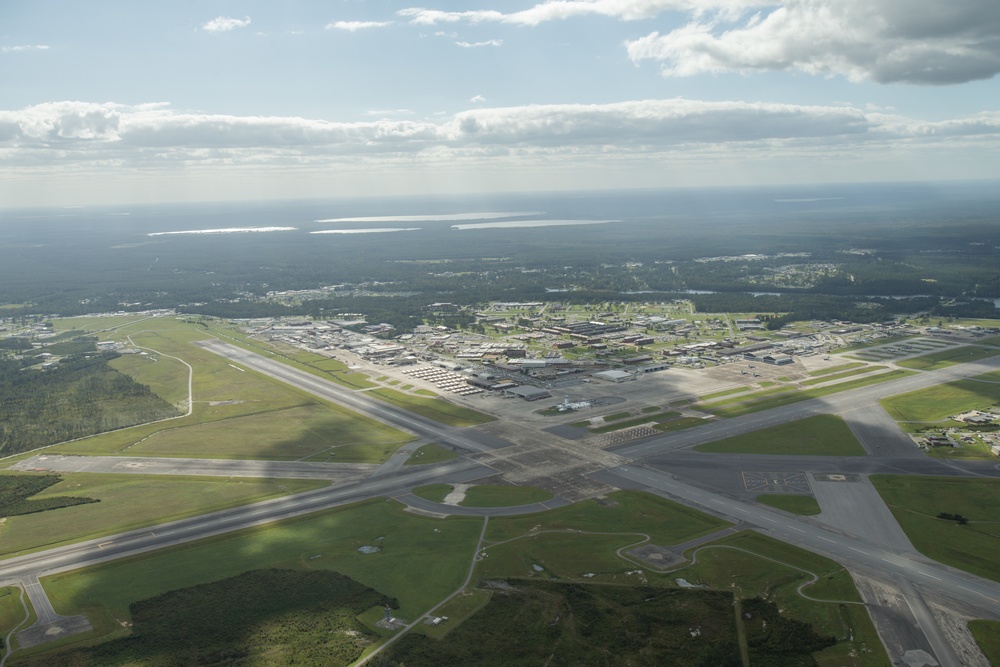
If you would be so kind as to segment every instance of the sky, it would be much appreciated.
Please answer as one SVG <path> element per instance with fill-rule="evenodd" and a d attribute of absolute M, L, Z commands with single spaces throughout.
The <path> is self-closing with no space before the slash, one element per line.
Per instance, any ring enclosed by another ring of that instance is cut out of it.
<path fill-rule="evenodd" d="M 1000 178 L 1000 1 L 991 0 L 417 0 L 249 1 L 3 0 L 0 4 L 0 207 L 528 191 Z"/>

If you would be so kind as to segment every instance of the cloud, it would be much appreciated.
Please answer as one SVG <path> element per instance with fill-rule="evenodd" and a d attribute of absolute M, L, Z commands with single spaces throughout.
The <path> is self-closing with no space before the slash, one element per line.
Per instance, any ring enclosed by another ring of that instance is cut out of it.
<path fill-rule="evenodd" d="M 365 21 L 338 21 L 326 25 L 325 29 L 329 30 L 336 29 L 350 32 L 354 32 L 367 29 L 383 27 L 391 25 L 391 22 Z"/>
<path fill-rule="evenodd" d="M 550 0 L 520 11 L 505 13 L 493 10 L 445 11 L 421 8 L 408 8 L 398 11 L 397 15 L 409 19 L 412 23 L 420 25 L 432 25 L 461 22 L 477 23 L 494 22 L 528 26 L 536 26 L 548 21 L 569 19 L 582 16 L 595 15 L 629 21 L 649 19 L 668 11 L 690 12 L 699 15 L 707 10 L 738 15 L 744 8 L 774 4 L 764 0 Z"/>
<path fill-rule="evenodd" d="M 6 46 L 0 47 L 0 53 L 11 53 L 31 51 L 49 50 L 49 45 L 38 44 L 36 45 L 24 45 Z"/>
<path fill-rule="evenodd" d="M 477 104 L 482 103 L 486 101 L 486 98 L 483 96 L 478 94 L 474 96 L 468 101 L 471 103 Z"/>
<path fill-rule="evenodd" d="M 454 43 L 459 47 L 466 48 L 495 47 L 500 47 L 503 43 L 503 39 L 494 39 L 486 41 L 472 42 L 458 41 Z"/>
<path fill-rule="evenodd" d="M 688 15 L 688 23 L 667 32 L 655 31 L 625 43 L 629 56 L 634 62 L 657 61 L 665 76 L 688 76 L 707 73 L 795 70 L 814 75 L 843 76 L 853 81 L 945 85 L 992 78 L 1000 71 L 1000 3 L 995 0 L 963 0 L 957 3 L 940 0 L 547 0 L 520 11 L 506 12 L 490 9 L 446 11 L 416 7 L 399 10 L 397 15 L 417 25 L 500 23 L 534 27 L 546 22 L 585 16 L 599 16 L 626 21 L 650 20 L 667 13 Z"/>
<path fill-rule="evenodd" d="M 665 34 L 654 32 L 625 44 L 630 58 L 637 63 L 649 60 L 660 62 L 665 76 L 689 76 L 706 73 L 795 70 L 815 75 L 844 76 L 853 81 L 873 80 L 879 83 L 905 83 L 931 85 L 945 85 L 992 78 L 1000 71 L 1000 5 L 996 0 L 967 0 L 951 4 L 938 0 L 787 0 L 775 4 L 767 12 L 744 14 L 734 21 L 715 16 L 698 18 Z"/>
<path fill-rule="evenodd" d="M 777 154 L 805 157 L 811 162 L 847 152 L 854 156 L 887 148 L 967 145 L 972 141 L 981 151 L 1000 151 L 1000 111 L 932 122 L 846 106 L 812 106 L 734 101 L 725 102 L 672 99 L 627 101 L 610 104 L 536 105 L 473 109 L 431 120 L 380 118 L 362 122 L 344 122 L 283 116 L 238 116 L 182 112 L 163 104 L 128 105 L 109 103 L 59 102 L 0 112 L 0 150 L 6 170 L 22 168 L 64 170 L 76 165 L 93 169 L 138 169 L 214 167 L 248 165 L 324 167 L 334 164 L 454 164 L 458 161 L 549 161 L 578 166 L 583 155 L 596 166 L 622 160 L 647 161 L 668 153 L 678 159 L 698 155 L 727 164 Z"/>
<path fill-rule="evenodd" d="M 227 32 L 239 28 L 243 28 L 249 26 L 251 22 L 250 16 L 242 19 L 220 16 L 207 22 L 202 26 L 202 30 L 209 32 Z"/>

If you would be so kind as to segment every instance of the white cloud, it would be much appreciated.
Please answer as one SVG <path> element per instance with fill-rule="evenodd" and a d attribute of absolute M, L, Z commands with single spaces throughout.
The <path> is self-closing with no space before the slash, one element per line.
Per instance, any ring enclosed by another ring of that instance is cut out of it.
<path fill-rule="evenodd" d="M 482 103 L 486 101 L 486 98 L 483 96 L 478 94 L 474 96 L 468 101 L 471 103 L 477 104 Z"/>
<path fill-rule="evenodd" d="M 250 16 L 242 19 L 220 16 L 207 22 L 202 26 L 202 30 L 209 32 L 227 32 L 239 28 L 243 28 L 249 26 L 251 22 Z"/>
<path fill-rule="evenodd" d="M 497 47 L 502 46 L 504 40 L 498 39 L 494 39 L 478 42 L 471 42 L 459 41 L 455 42 L 456 45 L 463 48 Z"/>
<path fill-rule="evenodd" d="M 354 32 L 367 29 L 383 27 L 391 25 L 391 22 L 365 21 L 338 21 L 326 25 L 325 29 L 329 30 L 336 29 L 350 32 Z"/>
<path fill-rule="evenodd" d="M 692 12 L 699 15 L 705 11 L 722 12 L 726 14 L 737 14 L 745 8 L 773 4 L 773 0 L 573 0 L 549 0 L 520 11 L 505 13 L 494 10 L 446 11 L 421 8 L 408 8 L 398 11 L 397 15 L 409 19 L 412 23 L 420 25 L 434 25 L 444 23 L 468 22 L 472 23 L 495 22 L 529 26 L 536 26 L 547 21 L 562 20 L 582 16 L 595 15 L 629 21 L 649 19 L 668 11 Z"/>
<path fill-rule="evenodd" d="M 24 45 L 6 46 L 0 47 L 0 53 L 10 53 L 32 51 L 47 50 L 50 48 L 48 45 L 39 44 L 35 45 Z"/>
<path fill-rule="evenodd" d="M 687 76 L 704 73 L 796 70 L 815 75 L 844 76 L 853 81 L 872 80 L 880 83 L 949 84 L 993 78 L 1000 70 L 1000 3 L 995 0 L 787 0 L 547 0 L 520 11 L 506 12 L 491 10 L 446 11 L 416 7 L 399 10 L 397 15 L 417 25 L 494 22 L 525 26 L 589 15 L 628 21 L 649 20 L 669 12 L 689 15 L 689 23 L 665 33 L 657 31 L 625 43 L 633 62 L 659 61 L 666 76 Z"/>
<path fill-rule="evenodd" d="M 880 83 L 951 84 L 991 78 L 1000 71 L 1000 4 L 994 0 L 966 0 L 954 3 L 938 0 L 787 0 L 775 4 L 769 12 L 744 15 L 734 22 L 716 17 L 698 18 L 664 35 L 658 32 L 625 43 L 630 57 L 636 63 L 648 60 L 660 62 L 666 76 L 687 76 L 705 73 L 798 70 L 809 74 L 845 76 L 853 81 L 872 80 Z"/>
<path fill-rule="evenodd" d="M 37 205 L 76 200 L 120 202 L 122 195 L 140 200 L 288 197 L 344 195 L 438 191 L 631 187 L 932 178 L 1000 178 L 1000 111 L 932 121 L 853 106 L 817 106 L 668 99 L 585 105 L 579 104 L 481 108 L 421 120 L 381 118 L 354 123 L 286 116 L 238 116 L 184 112 L 163 103 L 134 105 L 64 101 L 0 112 L 0 200 L 6 205 Z"/>
<path fill-rule="evenodd" d="M 240 148 L 253 149 L 273 147 L 312 149 L 335 148 L 363 152 L 385 147 L 417 152 L 430 143 L 455 147 L 478 145 L 516 145 L 561 146 L 604 144 L 612 146 L 669 145 L 842 137 L 865 137 L 876 132 L 900 137 L 1000 133 L 1000 112 L 943 121 L 923 121 L 846 106 L 813 106 L 734 101 L 722 102 L 673 99 L 630 101 L 608 104 L 534 105 L 467 110 L 436 121 L 398 120 L 342 122 L 294 117 L 239 116 L 180 112 L 162 103 L 133 106 L 109 103 L 62 102 L 42 104 L 15 111 L 0 111 L 2 148 L 51 148 L 72 144 L 135 149 L 170 147 L 178 149 Z M 410 109 L 372 112 L 372 114 L 409 115 Z M 482 102 L 485 98 L 477 95 L 470 102 Z"/>

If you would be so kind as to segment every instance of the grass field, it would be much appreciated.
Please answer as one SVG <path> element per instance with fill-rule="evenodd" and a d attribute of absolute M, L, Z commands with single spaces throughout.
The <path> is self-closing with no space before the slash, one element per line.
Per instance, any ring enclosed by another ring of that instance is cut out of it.
<path fill-rule="evenodd" d="M 664 574 L 635 568 L 636 564 L 616 556 L 618 550 L 644 541 L 644 534 L 651 535 L 653 544 L 668 545 L 720 527 L 710 516 L 691 517 L 691 510 L 647 494 L 623 492 L 613 494 L 603 503 L 595 501 L 525 517 L 493 518 L 487 533 L 486 554 L 477 567 L 476 575 L 482 579 L 511 577 L 637 586 L 672 586 L 676 577 L 735 592 L 739 598 L 766 595 L 791 617 L 813 624 L 819 633 L 837 636 L 838 643 L 816 655 L 820 665 L 885 665 L 889 663 L 849 574 L 837 563 L 749 531 L 721 539 L 698 551 L 696 564 Z M 810 573 L 817 575 L 817 582 L 804 590 L 809 597 L 835 602 L 816 602 L 799 596 L 795 589 L 813 579 Z M 690 524 L 691 518 L 701 518 L 705 523 Z"/>
<path fill-rule="evenodd" d="M 453 451 L 434 444 L 430 444 L 419 447 L 407 460 L 404 465 L 420 465 L 425 464 L 438 463 L 458 458 L 458 454 Z"/>
<path fill-rule="evenodd" d="M 57 612 L 67 614 L 86 612 L 96 626 L 98 635 L 120 636 L 126 633 L 117 619 L 129 619 L 128 604 L 177 589 L 218 580 L 250 570 L 271 567 L 288 569 L 337 571 L 400 601 L 399 617 L 413 619 L 455 590 L 463 582 L 483 521 L 469 518 L 431 519 L 404 512 L 399 505 L 381 499 L 241 532 L 42 579 Z M 356 550 L 363 545 L 380 545 L 382 552 L 364 555 Z"/>
<path fill-rule="evenodd" d="M 977 642 L 992 665 L 1000 665 L 1000 622 L 996 621 L 978 620 L 974 620 L 969 623 L 969 628 Z"/>
<path fill-rule="evenodd" d="M 915 547 L 925 555 L 946 564 L 1000 582 L 1000 562 L 995 558 L 1000 545 L 1000 519 L 1000 480 L 911 476 L 871 475 L 870 479 Z M 939 513 L 960 514 L 970 522 L 966 525 L 937 518 Z"/>
<path fill-rule="evenodd" d="M 154 318 L 104 334 L 122 341 L 128 334 L 136 344 L 160 351 L 147 356 L 125 355 L 116 361 L 125 365 L 121 369 L 176 402 L 186 400 L 188 368 L 164 354 L 182 358 L 193 367 L 194 410 L 192 416 L 106 434 L 56 447 L 59 452 L 81 454 L 121 454 L 156 456 L 298 460 L 303 459 L 377 463 L 385 460 L 410 437 L 399 431 L 251 371 L 241 371 L 223 359 L 190 343 L 210 337 L 212 328 L 186 319 Z M 347 367 L 337 360 L 324 358 L 315 364 L 339 371 Z M 218 332 L 238 333 L 210 320 Z"/>
<path fill-rule="evenodd" d="M 553 498 L 552 494 L 536 487 L 524 486 L 477 485 L 468 489 L 464 500 L 458 503 L 462 506 L 471 507 L 501 507 L 523 505 L 547 501 Z"/>
<path fill-rule="evenodd" d="M 278 359 L 290 365 L 315 375 L 353 389 L 366 389 L 379 386 L 370 381 L 368 375 L 350 370 L 347 364 L 335 359 L 275 341 L 263 341 L 253 338 L 222 321 L 204 317 L 203 324 L 206 334 L 211 334 L 226 341 L 272 358 Z"/>
<path fill-rule="evenodd" d="M 696 417 L 684 417 L 657 424 L 653 427 L 655 431 L 664 432 L 671 432 L 699 426 L 707 420 Z"/>
<path fill-rule="evenodd" d="M 8 518 L 0 527 L 0 555 L 8 556 L 138 528 L 325 486 L 327 482 L 319 480 L 287 480 L 233 479 L 202 477 L 115 475 L 84 473 L 61 474 L 63 480 L 35 497 L 39 499 L 56 496 L 84 496 L 100 500 L 93 504 L 78 505 L 40 513 Z"/>
<path fill-rule="evenodd" d="M 801 382 L 801 386 L 810 386 L 844 379 L 880 370 L 885 370 L 884 366 L 873 365 L 875 366 L 866 366 L 832 374 L 825 375 Z"/>
<path fill-rule="evenodd" d="M 782 494 L 761 494 L 756 497 L 757 501 L 763 504 L 792 513 L 806 516 L 819 514 L 821 509 L 817 501 L 812 496 L 806 496 Z"/>
<path fill-rule="evenodd" d="M 812 624 L 819 633 L 835 635 L 839 643 L 813 655 L 820 667 L 869 666 L 887 667 L 891 664 L 850 576 L 838 563 L 751 531 L 745 531 L 719 540 L 697 550 L 697 563 L 670 574 L 684 578 L 690 582 L 733 591 L 739 599 L 761 596 L 776 603 L 789 617 Z M 798 594 L 797 589 L 812 580 L 812 575 L 816 575 L 817 582 L 802 589 L 803 594 L 811 598 L 831 602 L 815 602 Z"/>
<path fill-rule="evenodd" d="M 187 367 L 175 359 L 158 355 L 125 354 L 111 361 L 110 365 L 117 370 L 150 387 L 151 391 L 182 411 L 186 411 L 188 395 L 187 386 L 189 371 Z"/>
<path fill-rule="evenodd" d="M 649 533 L 655 543 L 667 545 L 676 543 L 726 527 L 728 523 L 684 506 L 650 494 L 635 492 L 616 492 L 608 496 L 606 500 L 588 500 L 566 507 L 527 516 L 494 518 L 490 523 L 486 537 L 489 542 L 494 543 L 529 534 L 537 525 L 537 530 L 577 530 L 600 533 Z"/>
<path fill-rule="evenodd" d="M 837 373 L 853 369 L 854 369 L 865 365 L 859 362 L 850 362 L 848 363 L 840 364 L 806 373 L 811 377 L 817 377 L 833 373 Z"/>
<path fill-rule="evenodd" d="M 521 580 L 506 582 L 505 589 L 494 594 L 472 621 L 454 628 L 442 642 L 418 635 L 407 636 L 388 650 L 393 665 L 456 665 L 477 667 L 599 665 L 707 665 L 729 667 L 740 664 L 732 597 L 724 592 L 680 591 L 660 588 L 608 587 Z M 691 627 L 699 627 L 699 634 L 692 636 Z"/>
<path fill-rule="evenodd" d="M 962 363 L 970 362 L 997 355 L 998 350 L 976 346 L 964 346 L 944 350 L 921 356 L 896 362 L 900 366 L 920 370 L 933 370 Z"/>
<path fill-rule="evenodd" d="M 440 483 L 416 487 L 412 492 L 415 495 L 426 500 L 439 503 L 443 501 L 446 496 L 453 490 L 453 486 L 449 484 Z"/>
<path fill-rule="evenodd" d="M 934 386 L 925 389 L 893 396 L 880 401 L 880 405 L 895 419 L 902 421 L 936 421 L 958 413 L 976 409 L 987 410 L 996 406 L 1000 401 L 1000 384 L 980 381 L 974 378 Z"/>
<path fill-rule="evenodd" d="M 413 438 L 409 435 L 367 417 L 332 404 L 314 404 L 300 407 L 289 408 L 202 424 L 161 430 L 131 447 L 127 453 L 136 456 L 198 458 L 295 460 L 333 460 L 340 462 L 382 463 L 399 447 Z"/>
<path fill-rule="evenodd" d="M 335 572 L 276 569 L 251 570 L 224 580 L 181 589 L 134 603 L 132 610 L 134 625 L 131 636 L 89 647 L 76 647 L 64 652 L 30 657 L 19 663 L 34 667 L 67 667 L 73 665 L 146 665 L 213 664 L 237 662 L 244 665 L 351 665 L 372 644 L 381 638 L 358 619 L 360 614 L 385 603 L 387 596 Z"/>
<path fill-rule="evenodd" d="M 753 394 L 723 401 L 700 405 L 698 408 L 722 417 L 734 417 L 814 398 L 818 398 L 839 392 L 897 379 L 911 374 L 915 371 L 895 370 L 888 372 L 822 387 L 816 387 L 799 391 L 789 390 L 785 387 L 757 392 Z"/>
<path fill-rule="evenodd" d="M 612 422 L 611 424 L 589 429 L 592 434 L 604 434 L 645 424 L 653 423 L 654 425 L 667 424 L 679 417 L 681 413 L 677 412 L 665 412 L 654 416 L 646 415 L 625 420 Z"/>
<path fill-rule="evenodd" d="M 862 456 L 867 453 L 841 418 L 833 415 L 819 415 L 797 421 L 697 446 L 696 450 L 705 452 L 786 455 L 856 456 Z"/>
<path fill-rule="evenodd" d="M 0 636 L 5 637 L 9 631 L 25 621 L 26 611 L 25 606 L 21 601 L 21 588 L 14 586 L 0 587 L 0 632 Z M 0 655 L 3 655 L 4 647 L 0 640 Z M 27 622 L 21 627 L 27 627 Z M 27 603 L 27 595 L 24 602 Z"/>
<path fill-rule="evenodd" d="M 417 414 L 450 426 L 460 427 L 471 426 L 496 421 L 493 417 L 439 398 L 426 398 L 403 393 L 390 389 L 376 389 L 368 393 L 387 402 Z"/>

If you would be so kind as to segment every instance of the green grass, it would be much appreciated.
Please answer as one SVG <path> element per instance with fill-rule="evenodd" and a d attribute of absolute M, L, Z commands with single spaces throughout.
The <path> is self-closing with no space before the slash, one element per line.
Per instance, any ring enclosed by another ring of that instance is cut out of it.
<path fill-rule="evenodd" d="M 889 372 L 823 387 L 819 387 L 798 391 L 789 391 L 784 387 L 755 393 L 750 396 L 700 406 L 700 408 L 721 417 L 735 417 L 798 402 L 888 381 L 911 375 L 913 371 L 895 370 Z"/>
<path fill-rule="evenodd" d="M 1000 544 L 998 531 L 1000 512 L 1000 480 L 912 476 L 872 475 L 870 479 L 902 528 L 917 549 L 930 558 L 984 577 L 1000 582 L 1000 562 L 995 558 Z M 970 522 L 966 525 L 936 518 L 939 513 L 959 514 L 967 518 Z"/>
<path fill-rule="evenodd" d="M 626 585 L 672 585 L 675 577 L 683 577 L 693 582 L 709 583 L 713 588 L 733 591 L 740 597 L 768 596 L 791 617 L 814 624 L 819 633 L 837 636 L 838 644 L 816 655 L 821 665 L 889 665 L 878 638 L 863 605 L 816 602 L 798 596 L 796 587 L 811 580 L 811 575 L 792 568 L 802 568 L 819 576 L 817 583 L 805 589 L 806 594 L 817 599 L 861 603 L 850 576 L 838 563 L 749 531 L 711 543 L 746 549 L 755 555 L 729 549 L 709 548 L 698 552 L 698 564 L 664 574 L 636 569 L 636 565 L 617 556 L 615 551 L 643 541 L 642 533 L 651 535 L 653 544 L 667 545 L 684 541 L 700 531 L 687 522 L 692 511 L 654 496 L 631 492 L 611 494 L 604 505 L 594 501 L 524 517 L 494 518 L 488 527 L 486 557 L 479 562 L 476 573 L 481 579 L 513 577 Z M 717 526 L 702 525 L 703 533 L 722 527 L 712 518 L 704 517 Z M 671 516 L 676 507 L 683 515 Z"/>
<path fill-rule="evenodd" d="M 565 507 L 524 516 L 495 518 L 490 521 L 486 538 L 491 542 L 497 542 L 528 534 L 537 526 L 537 530 L 576 530 L 600 533 L 649 533 L 657 544 L 673 544 L 726 527 L 729 523 L 698 511 L 653 495 L 639 492 L 616 492 L 609 495 L 606 500 L 587 500 Z M 638 541 L 639 537 L 625 541 Z"/>
<path fill-rule="evenodd" d="M 438 484 L 433 484 L 415 488 L 412 493 L 421 498 L 434 502 L 441 503 L 449 493 L 453 490 L 453 486 L 449 484 L 440 483 Z"/>
<path fill-rule="evenodd" d="M 289 365 L 323 378 L 353 389 L 367 389 L 379 386 L 369 380 L 369 376 L 363 373 L 350 370 L 343 362 L 279 342 L 256 340 L 218 320 L 206 319 L 206 330 L 231 343 L 266 356 L 278 359 Z"/>
<path fill-rule="evenodd" d="M 131 338 L 138 344 L 184 359 L 194 368 L 193 384 L 194 408 L 192 416 L 111 433 L 56 447 L 59 452 L 79 454 L 135 454 L 149 456 L 328 460 L 333 453 L 338 462 L 382 462 L 410 437 L 399 431 L 251 371 L 241 372 L 222 358 L 189 343 L 209 337 L 205 327 L 169 318 L 159 318 L 128 326 L 112 334 L 119 339 L 134 329 Z M 165 356 L 153 354 L 148 357 L 127 354 L 115 362 L 126 364 L 123 370 L 176 402 L 187 398 L 187 367 Z M 323 363 L 334 368 L 347 368 L 341 362 L 323 357 Z M 216 323 L 219 332 L 228 331 Z"/>
<path fill-rule="evenodd" d="M 506 667 L 510 665 L 739 665 L 732 597 L 725 592 L 680 591 L 659 588 L 611 587 L 519 580 L 510 582 L 510 589 L 494 594 L 471 622 L 455 627 L 442 642 L 421 635 L 407 635 L 387 652 L 393 665 L 475 665 L 479 667 Z M 701 635 L 692 638 L 690 628 L 699 627 Z"/>
<path fill-rule="evenodd" d="M 99 502 L 95 499 L 77 496 L 56 496 L 48 495 L 43 498 L 32 498 L 37 495 L 43 493 L 45 489 L 59 483 L 61 479 L 58 475 L 33 473 L 13 474 L 0 474 L 0 517 L 8 517 L 48 511 L 76 505 Z"/>
<path fill-rule="evenodd" d="M 974 620 L 968 623 L 969 629 L 986 656 L 991 665 L 1000 665 L 1000 622 L 996 621 L 980 620 Z"/>
<path fill-rule="evenodd" d="M 479 519 L 457 517 L 441 520 L 406 513 L 397 503 L 377 500 L 214 538 L 46 578 L 42 580 L 57 611 L 64 614 L 87 613 L 100 634 L 119 636 L 125 633 L 116 619 L 129 619 L 129 604 L 170 591 L 222 579 L 250 570 L 271 567 L 306 570 L 334 570 L 400 601 L 399 618 L 414 619 L 456 589 L 463 581 L 483 522 Z M 356 551 L 361 545 L 382 545 L 381 553 L 366 555 Z"/>
<path fill-rule="evenodd" d="M 429 399 L 399 392 L 391 389 L 374 389 L 369 394 L 394 405 L 428 418 L 450 426 L 461 427 L 472 426 L 494 421 L 494 417 L 476 411 L 438 398 Z"/>
<path fill-rule="evenodd" d="M 464 590 L 454 598 L 436 611 L 434 615 L 447 617 L 448 621 L 441 625 L 433 626 L 422 624 L 416 628 L 412 632 L 425 635 L 435 639 L 440 639 L 488 603 L 491 597 L 490 591 L 476 588 Z"/>
<path fill-rule="evenodd" d="M 851 362 L 847 363 L 841 364 L 821 369 L 807 373 L 810 377 L 816 377 L 833 373 L 841 372 L 863 366 L 865 364 L 858 362 Z"/>
<path fill-rule="evenodd" d="M 650 414 L 659 412 L 663 409 L 658 406 L 646 406 L 639 411 L 643 414 Z"/>
<path fill-rule="evenodd" d="M 618 421 L 603 426 L 590 429 L 590 432 L 594 434 L 603 434 L 650 423 L 656 424 L 667 423 L 681 415 L 677 412 L 668 412 L 652 416 L 646 415 L 629 419 L 625 421 Z"/>
<path fill-rule="evenodd" d="M 93 497 L 101 502 L 62 508 L 54 511 L 7 518 L 0 531 L 0 555 L 8 556 L 157 524 L 325 486 L 328 482 L 317 480 L 273 480 L 115 474 L 67 473 L 62 475 L 63 480 L 38 495 L 37 499 L 67 495 Z"/>
<path fill-rule="evenodd" d="M 839 643 L 813 655 L 822 667 L 865 666 L 887 667 L 891 664 L 850 576 L 844 568 L 833 561 L 751 531 L 744 531 L 733 536 L 723 538 L 697 550 L 697 563 L 672 573 L 689 581 L 732 591 L 738 598 L 745 599 L 761 596 L 775 603 L 788 617 L 812 624 L 818 633 L 834 635 Z M 804 594 L 817 600 L 828 600 L 834 602 L 817 602 L 802 597 L 797 591 L 798 587 L 812 579 L 811 573 L 818 577 L 817 582 L 803 589 Z"/>
<path fill-rule="evenodd" d="M 697 446 L 696 450 L 705 452 L 786 455 L 861 456 L 867 453 L 841 418 L 833 415 L 818 415 L 793 422 Z"/>
<path fill-rule="evenodd" d="M 1000 384 L 977 381 L 973 378 L 937 385 L 924 389 L 897 395 L 881 400 L 880 405 L 894 418 L 900 421 L 936 421 L 958 413 L 976 409 L 981 410 L 988 410 L 1000 403 Z"/>
<path fill-rule="evenodd" d="M 827 375 L 801 382 L 801 386 L 810 386 L 828 382 L 836 381 L 855 376 L 865 374 L 879 370 L 885 370 L 884 366 L 876 366 L 865 366 L 865 367 Z"/>
<path fill-rule="evenodd" d="M 706 420 L 698 417 L 685 417 L 657 424 L 653 427 L 655 431 L 664 432 L 672 432 L 694 427 L 704 424 Z"/>
<path fill-rule="evenodd" d="M 161 430 L 129 448 L 127 454 L 136 456 L 202 458 L 285 460 L 328 459 L 340 462 L 382 463 L 399 447 L 413 438 L 409 435 L 367 417 L 333 404 L 315 404 L 216 421 L 209 423 Z"/>
<path fill-rule="evenodd" d="M 805 496 L 782 494 L 761 494 L 756 497 L 757 501 L 763 504 L 792 513 L 806 516 L 819 514 L 821 509 L 817 501 L 812 496 Z"/>
<path fill-rule="evenodd" d="M 21 589 L 15 586 L 0 587 L 0 636 L 5 637 L 10 630 L 16 627 L 25 620 L 26 612 L 25 607 L 21 602 Z M 0 645 L 0 655 L 2 655 L 3 647 L 4 646 Z M 27 596 L 25 596 L 25 601 L 27 604 Z M 28 627 L 26 624 L 20 627 Z"/>
<path fill-rule="evenodd" d="M 629 418 L 632 415 L 627 411 L 616 413 L 602 417 L 607 422 L 612 421 L 616 421 Z"/>
<path fill-rule="evenodd" d="M 179 409 L 186 410 L 188 397 L 187 386 L 189 372 L 187 367 L 175 359 L 158 355 L 125 354 L 111 361 L 110 365 L 117 370 L 131 377 L 137 382 L 147 385 L 156 394 Z"/>
<path fill-rule="evenodd" d="M 466 507 L 500 507 L 526 505 L 551 500 L 554 496 L 550 493 L 536 487 L 524 486 L 477 485 L 468 489 L 464 498 L 459 504 Z"/>
<path fill-rule="evenodd" d="M 921 370 L 932 370 L 945 367 L 979 360 L 997 355 L 998 350 L 976 346 L 964 346 L 945 350 L 930 354 L 900 361 L 896 364 L 903 367 Z"/>
<path fill-rule="evenodd" d="M 414 452 L 407 460 L 404 465 L 416 465 L 438 463 L 458 458 L 458 454 L 453 451 L 434 444 L 429 444 L 421 447 Z"/>
<path fill-rule="evenodd" d="M 55 663 L 105 665 L 144 664 L 218 664 L 221 656 L 238 656 L 241 664 L 347 665 L 359 658 L 364 650 L 380 639 L 379 634 L 359 621 L 359 614 L 384 604 L 387 596 L 335 572 L 266 569 L 254 570 L 224 580 L 181 589 L 132 604 L 133 636 L 89 647 L 81 647 L 53 655 L 34 656 L 23 661 L 27 666 L 48 667 Z"/>

